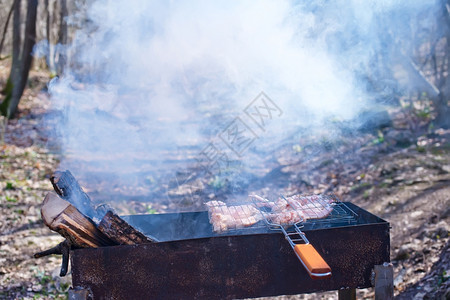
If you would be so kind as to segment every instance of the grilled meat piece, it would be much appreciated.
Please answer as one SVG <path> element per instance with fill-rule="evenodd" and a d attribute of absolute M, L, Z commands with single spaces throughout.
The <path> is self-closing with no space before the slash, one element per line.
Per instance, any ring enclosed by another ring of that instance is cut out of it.
<path fill-rule="evenodd" d="M 257 195 L 251 195 L 254 199 L 258 200 L 257 206 L 264 206 L 270 208 L 273 213 L 266 215 L 272 222 L 280 224 L 291 224 L 309 219 L 318 219 L 327 217 L 332 212 L 333 208 L 331 204 L 333 203 L 333 199 L 329 197 L 325 197 L 318 195 L 307 196 L 295 195 L 287 198 L 281 197 L 272 202 Z"/>
<path fill-rule="evenodd" d="M 218 201 L 210 201 L 205 203 L 208 208 L 210 217 L 210 221 L 213 226 L 214 232 L 222 232 L 226 231 L 230 229 L 237 229 L 245 227 L 251 226 L 263 219 L 263 217 L 258 209 L 254 206 L 250 204 L 246 205 L 241 205 L 227 206 L 224 202 Z"/>

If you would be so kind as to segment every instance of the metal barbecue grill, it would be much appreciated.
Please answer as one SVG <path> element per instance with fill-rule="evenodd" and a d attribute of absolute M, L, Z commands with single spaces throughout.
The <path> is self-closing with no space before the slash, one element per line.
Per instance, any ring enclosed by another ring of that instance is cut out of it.
<path fill-rule="evenodd" d="M 117 246 L 92 249 L 79 249 L 71 251 L 71 261 L 73 286 L 72 295 L 81 295 L 79 299 L 232 299 L 282 295 L 289 295 L 319 291 L 341 290 L 340 295 L 351 289 L 377 286 L 377 268 L 384 270 L 383 263 L 389 262 L 389 223 L 350 203 L 334 201 L 333 210 L 327 218 L 315 220 L 305 220 L 300 228 L 331 268 L 333 273 L 330 279 L 322 280 L 313 280 L 299 262 L 291 247 L 279 232 L 269 228 L 258 209 L 259 221 L 252 226 L 243 228 L 234 228 L 218 233 L 214 232 L 207 211 L 179 213 L 123 216 L 125 220 L 146 234 L 153 236 L 161 242 L 130 246 Z M 226 203 L 230 206 L 240 203 Z"/>

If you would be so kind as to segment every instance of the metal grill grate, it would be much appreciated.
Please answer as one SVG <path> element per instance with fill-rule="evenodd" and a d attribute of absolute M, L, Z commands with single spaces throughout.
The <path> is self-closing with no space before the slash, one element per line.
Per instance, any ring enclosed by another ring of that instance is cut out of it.
<path fill-rule="evenodd" d="M 227 232 L 247 228 L 251 229 L 269 226 L 274 227 L 296 225 L 301 228 L 305 226 L 309 228 L 314 228 L 318 227 L 322 228 L 332 226 L 350 224 L 356 222 L 357 214 L 341 201 L 334 195 L 296 195 L 286 198 L 282 196 L 273 201 L 254 195 L 252 195 L 252 202 L 246 202 L 228 201 L 227 203 L 220 201 L 210 201 L 206 203 L 208 210 L 210 222 L 213 226 L 213 230 L 217 233 Z"/>

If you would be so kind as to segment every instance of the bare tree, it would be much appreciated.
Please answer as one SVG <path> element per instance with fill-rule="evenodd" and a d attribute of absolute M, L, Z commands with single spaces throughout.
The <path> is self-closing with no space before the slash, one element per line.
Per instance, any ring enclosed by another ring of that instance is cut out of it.
<path fill-rule="evenodd" d="M 65 0 L 60 0 L 60 18 L 59 37 L 59 41 L 58 41 L 61 47 L 60 48 L 59 53 L 58 66 L 57 64 L 59 74 L 62 74 L 65 66 L 66 64 L 66 56 L 67 52 L 64 47 L 67 43 L 68 39 L 68 29 L 67 20 L 68 12 L 67 1 Z"/>
<path fill-rule="evenodd" d="M 450 128 L 450 108 L 448 104 L 450 95 L 450 77 L 448 73 L 450 72 L 450 0 L 441 0 L 441 11 L 442 15 L 438 19 L 444 31 L 443 36 L 446 45 L 443 49 L 444 53 L 440 65 L 436 61 L 436 53 L 434 53 L 434 62 L 436 78 L 436 85 L 440 92 L 438 97 L 434 100 L 437 114 L 435 121 L 439 126 L 446 128 Z"/>
<path fill-rule="evenodd" d="M 67 0 L 44 0 L 45 22 L 40 26 L 45 26 L 45 37 L 48 42 L 48 51 L 46 57 L 47 66 L 50 72 L 50 76 L 53 77 L 59 74 L 62 74 L 67 60 L 67 52 L 65 49 L 70 37 L 70 30 L 67 20 L 69 13 L 69 9 Z"/>
<path fill-rule="evenodd" d="M 14 1 L 7 16 L 3 32 L 2 38 L 0 42 L 0 60 L 2 59 L 1 56 L 1 52 L 2 54 L 3 47 L 5 40 L 8 27 L 10 19 L 11 19 L 12 14 L 14 10 L 15 2 L 19 1 L 18 0 L 14 0 Z"/>
<path fill-rule="evenodd" d="M 56 75 L 55 58 L 54 60 L 55 52 L 55 47 L 53 43 L 52 42 L 51 28 L 54 21 L 53 12 L 54 10 L 53 3 L 50 3 L 49 0 L 45 0 L 46 21 L 45 23 L 46 27 L 46 31 L 45 31 L 48 44 L 47 65 L 49 70 L 52 77 Z"/>
<path fill-rule="evenodd" d="M 32 51 L 35 44 L 36 32 L 36 21 L 38 0 L 27 0 L 27 6 L 25 24 L 25 30 L 23 34 L 21 28 L 21 0 L 14 1 L 13 32 L 13 59 L 9 78 L 8 79 L 4 91 L 6 96 L 0 106 L 0 113 L 9 118 L 14 117 L 27 82 L 28 76 L 32 61 Z"/>

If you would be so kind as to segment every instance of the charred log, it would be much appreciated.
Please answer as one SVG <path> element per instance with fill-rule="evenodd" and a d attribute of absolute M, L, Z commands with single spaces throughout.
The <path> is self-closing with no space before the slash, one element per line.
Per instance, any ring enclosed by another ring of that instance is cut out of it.
<path fill-rule="evenodd" d="M 131 245 L 147 243 L 156 242 L 156 239 L 151 239 L 146 236 L 134 228 L 112 211 L 110 209 L 105 215 L 99 224 L 97 228 L 106 236 L 113 241 L 118 244 L 125 245 Z"/>
<path fill-rule="evenodd" d="M 70 171 L 67 170 L 62 172 L 57 170 L 52 176 L 50 180 L 56 193 L 63 199 L 69 202 L 79 210 L 79 211 L 93 220 L 96 221 L 101 219 L 94 207 L 90 198 L 83 190 L 75 178 Z"/>

